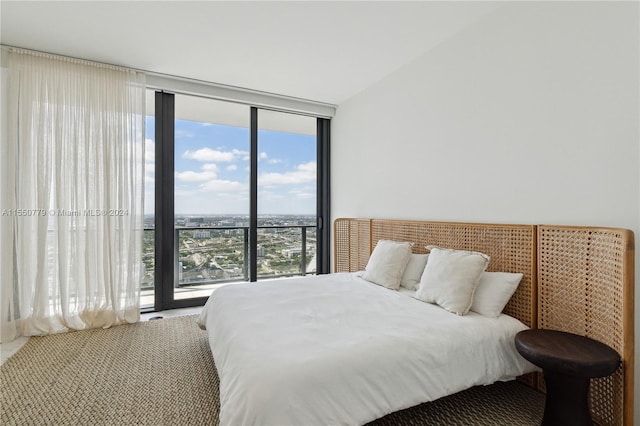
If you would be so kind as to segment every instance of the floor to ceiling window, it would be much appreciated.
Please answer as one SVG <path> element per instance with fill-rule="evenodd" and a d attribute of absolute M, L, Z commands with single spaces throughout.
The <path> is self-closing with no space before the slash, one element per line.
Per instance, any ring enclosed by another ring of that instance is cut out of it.
<path fill-rule="evenodd" d="M 145 247 L 154 252 L 154 293 L 148 292 L 146 307 L 152 299 L 155 309 L 201 305 L 214 289 L 222 285 L 277 277 L 328 272 L 328 253 L 320 254 L 317 249 L 324 247 L 320 239 L 327 238 L 328 232 L 319 232 L 320 216 L 328 216 L 328 187 L 318 164 L 328 142 L 328 133 L 319 131 L 321 122 L 328 125 L 328 120 L 307 116 L 261 109 L 241 104 L 188 95 L 155 92 L 155 117 L 147 120 L 155 131 L 147 133 L 147 178 L 155 189 L 155 198 L 146 198 L 154 204 L 155 211 L 149 209 L 149 231 L 154 233 L 154 248 L 145 238 Z M 151 166 L 152 151 L 156 159 Z"/>

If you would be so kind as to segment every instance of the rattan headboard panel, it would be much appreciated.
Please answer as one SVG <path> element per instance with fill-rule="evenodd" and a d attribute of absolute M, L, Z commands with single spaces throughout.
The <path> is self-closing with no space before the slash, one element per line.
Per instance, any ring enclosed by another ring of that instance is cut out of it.
<path fill-rule="evenodd" d="M 505 225 L 439 222 L 381 220 L 372 220 L 372 247 L 381 239 L 392 239 L 413 242 L 413 253 L 426 253 L 425 245 L 434 245 L 455 249 L 479 251 L 492 257 L 487 271 L 522 272 L 524 276 L 516 292 L 511 299 L 504 312 L 518 319 L 530 327 L 535 324 L 534 297 L 532 286 L 535 281 L 536 268 L 535 259 L 535 226 L 527 225 Z"/>
<path fill-rule="evenodd" d="M 352 272 L 364 270 L 371 252 L 371 219 L 336 219 L 334 223 L 334 270 L 337 272 Z"/>
<path fill-rule="evenodd" d="M 538 226 L 538 328 L 556 329 L 590 337 L 605 343 L 619 352 L 624 360 L 621 368 L 612 376 L 591 381 L 590 404 L 592 415 L 595 421 L 602 425 L 633 425 L 633 388 L 634 296 L 633 282 L 634 246 L 633 233 L 628 230 L 619 229 L 557 226 Z"/>
<path fill-rule="evenodd" d="M 413 253 L 426 253 L 425 245 L 436 245 L 451 248 L 480 251 L 492 257 L 488 271 L 522 272 L 524 276 L 518 289 L 505 309 L 505 313 L 517 318 L 530 327 L 536 325 L 535 298 L 535 277 L 536 271 L 535 254 L 535 225 L 505 225 L 415 221 L 372 219 L 337 219 L 334 224 L 335 240 L 335 272 L 364 270 L 371 251 L 379 239 L 414 242 Z"/>

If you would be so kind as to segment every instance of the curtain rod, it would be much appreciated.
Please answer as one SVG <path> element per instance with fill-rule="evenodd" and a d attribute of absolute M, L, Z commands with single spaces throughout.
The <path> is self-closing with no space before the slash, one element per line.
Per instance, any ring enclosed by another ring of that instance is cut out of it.
<path fill-rule="evenodd" d="M 235 86 L 217 83 L 169 74 L 117 65 L 65 55 L 61 55 L 48 52 L 8 45 L 0 44 L 2 51 L 2 63 L 6 61 L 5 52 L 13 50 L 48 55 L 105 66 L 144 73 L 147 77 L 147 88 L 191 95 L 211 97 L 217 99 L 231 101 L 288 112 L 295 112 L 327 118 L 334 117 L 337 105 L 323 102 Z"/>

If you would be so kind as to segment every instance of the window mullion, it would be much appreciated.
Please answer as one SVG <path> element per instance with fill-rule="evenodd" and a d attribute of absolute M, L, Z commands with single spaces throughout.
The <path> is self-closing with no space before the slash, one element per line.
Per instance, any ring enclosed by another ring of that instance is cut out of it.
<path fill-rule="evenodd" d="M 257 197 L 258 199 L 258 109 L 251 106 L 250 111 L 250 202 L 249 239 L 249 248 L 250 270 L 249 276 L 251 282 L 257 281 L 257 234 L 258 212 Z"/>

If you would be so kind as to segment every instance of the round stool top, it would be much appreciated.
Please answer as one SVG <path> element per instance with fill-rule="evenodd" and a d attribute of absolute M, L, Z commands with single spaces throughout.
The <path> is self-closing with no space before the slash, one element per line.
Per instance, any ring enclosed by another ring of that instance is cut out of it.
<path fill-rule="evenodd" d="M 618 353 L 607 345 L 587 337 L 561 331 L 541 329 L 532 329 L 519 332 L 515 338 L 515 345 L 520 354 L 526 359 L 545 370 L 551 370 L 563 374 L 585 378 L 604 377 L 614 373 L 620 364 L 621 359 Z"/>

